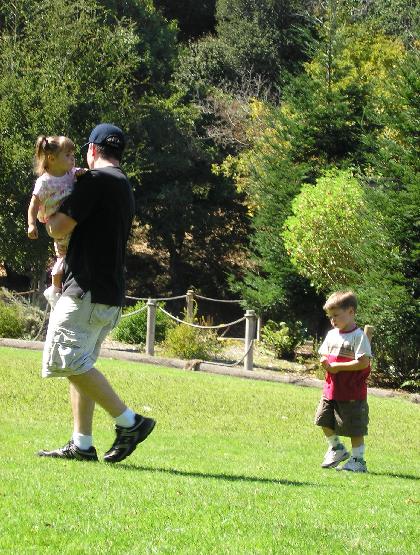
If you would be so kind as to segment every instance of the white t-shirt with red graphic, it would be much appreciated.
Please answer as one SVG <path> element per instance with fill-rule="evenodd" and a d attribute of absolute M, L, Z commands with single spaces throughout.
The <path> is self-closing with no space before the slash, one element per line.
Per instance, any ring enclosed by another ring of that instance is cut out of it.
<path fill-rule="evenodd" d="M 369 340 L 363 331 L 360 328 L 356 327 L 346 333 L 335 328 L 329 331 L 325 339 L 319 349 L 319 354 L 327 357 L 329 363 L 336 362 L 346 362 L 357 360 L 363 356 L 372 357 L 371 348 Z M 325 381 L 323 392 L 327 399 L 340 401 L 361 400 L 366 399 L 367 395 L 367 379 L 370 373 L 370 363 L 367 368 L 357 371 L 343 371 L 333 374 L 326 372 Z"/>

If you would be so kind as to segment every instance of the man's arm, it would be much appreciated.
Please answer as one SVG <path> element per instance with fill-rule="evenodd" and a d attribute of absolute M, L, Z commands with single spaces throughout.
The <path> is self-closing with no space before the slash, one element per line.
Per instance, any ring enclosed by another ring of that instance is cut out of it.
<path fill-rule="evenodd" d="M 48 222 L 46 224 L 47 233 L 54 239 L 59 239 L 71 233 L 74 229 L 77 224 L 77 221 L 65 214 L 61 212 L 57 212 L 48 218 Z"/>

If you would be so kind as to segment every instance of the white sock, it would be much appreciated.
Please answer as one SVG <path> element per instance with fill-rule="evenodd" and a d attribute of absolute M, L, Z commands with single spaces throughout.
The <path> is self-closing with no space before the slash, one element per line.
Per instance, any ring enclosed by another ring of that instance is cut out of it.
<path fill-rule="evenodd" d="M 84 450 L 88 450 L 93 444 L 93 436 L 91 435 L 85 435 L 77 432 L 73 432 L 73 434 L 72 438 L 74 443 L 79 449 Z"/>
<path fill-rule="evenodd" d="M 352 455 L 354 458 L 363 459 L 364 459 L 365 447 L 365 445 L 363 444 L 358 447 L 353 447 L 352 450 Z"/>
<path fill-rule="evenodd" d="M 122 414 L 115 418 L 115 422 L 118 426 L 125 427 L 129 428 L 133 426 L 135 422 L 135 414 L 137 413 L 133 412 L 130 408 L 127 408 Z"/>
<path fill-rule="evenodd" d="M 341 442 L 339 436 L 335 435 L 331 435 L 326 438 L 328 443 L 329 444 L 331 448 L 336 448 L 339 444 L 340 446 Z"/>

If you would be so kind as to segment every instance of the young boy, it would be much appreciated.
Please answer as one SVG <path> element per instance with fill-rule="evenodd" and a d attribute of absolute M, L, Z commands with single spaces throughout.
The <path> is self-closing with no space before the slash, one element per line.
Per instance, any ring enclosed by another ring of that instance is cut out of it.
<path fill-rule="evenodd" d="M 323 394 L 315 416 L 315 424 L 322 427 L 329 446 L 321 466 L 325 468 L 337 467 L 340 462 L 350 459 L 338 470 L 358 472 L 366 472 L 364 436 L 367 435 L 368 415 L 369 411 L 367 401 L 367 378 L 370 372 L 371 347 L 368 338 L 355 322 L 355 314 L 357 306 L 356 296 L 350 291 L 344 292 L 332 293 L 323 307 L 333 327 L 328 333 L 319 350 L 322 364 L 326 371 Z M 351 459 L 344 445 L 338 435 L 351 437 L 352 451 Z"/>

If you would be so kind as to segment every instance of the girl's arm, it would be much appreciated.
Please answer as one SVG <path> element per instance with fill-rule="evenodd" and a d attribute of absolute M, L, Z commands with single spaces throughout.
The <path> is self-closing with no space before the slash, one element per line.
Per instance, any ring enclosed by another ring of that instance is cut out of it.
<path fill-rule="evenodd" d="M 36 195 L 32 195 L 32 196 L 28 210 L 28 229 L 27 234 L 30 239 L 38 239 L 37 220 L 37 214 L 41 204 L 40 199 Z"/>

